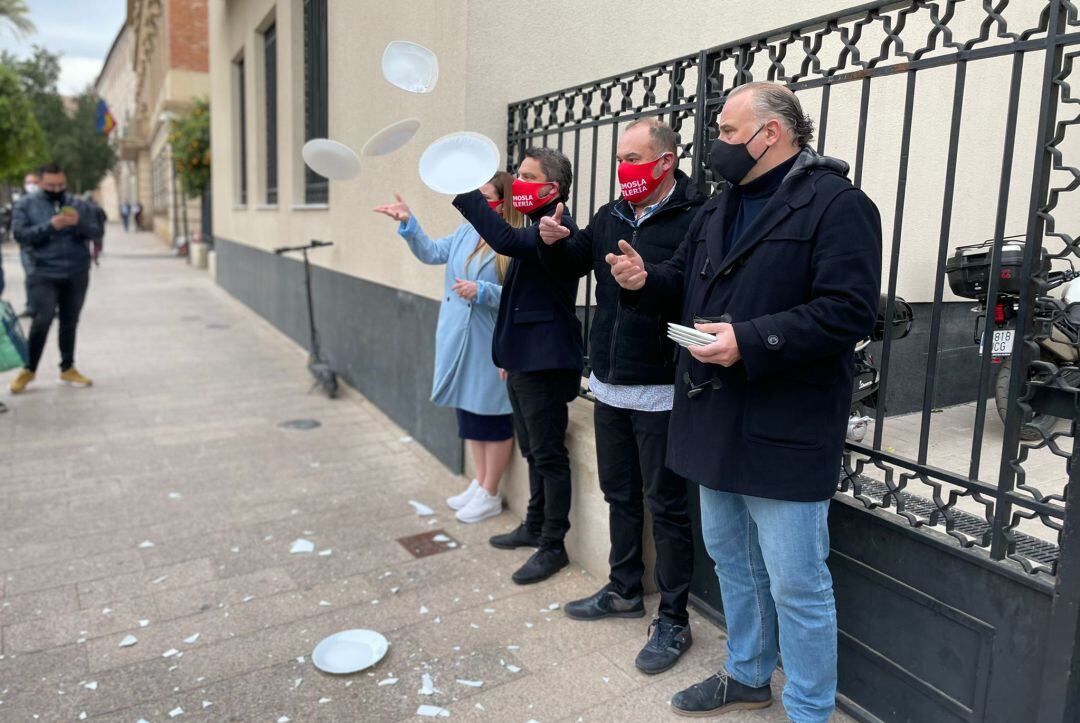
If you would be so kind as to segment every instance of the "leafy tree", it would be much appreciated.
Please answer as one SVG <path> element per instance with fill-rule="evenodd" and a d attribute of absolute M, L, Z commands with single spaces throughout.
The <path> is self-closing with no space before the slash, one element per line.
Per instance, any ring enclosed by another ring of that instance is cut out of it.
<path fill-rule="evenodd" d="M 31 105 L 16 76 L 11 70 L 0 65 L 0 178 L 15 184 L 19 183 L 24 172 L 43 151 L 44 144 L 42 131 L 31 110 Z"/>
<path fill-rule="evenodd" d="M 88 190 L 97 186 L 115 163 L 115 154 L 104 135 L 96 131 L 96 111 L 97 99 L 89 89 L 75 98 L 74 111 L 69 113 L 57 88 L 60 71 L 59 56 L 40 46 L 35 46 L 29 58 L 19 59 L 6 52 L 0 53 L 0 64 L 9 68 L 18 76 L 32 109 L 44 141 L 14 175 L 19 176 L 51 160 L 58 162 L 67 172 L 70 187 L 77 192 Z"/>
<path fill-rule="evenodd" d="M 22 38 L 35 32 L 36 28 L 29 18 L 29 9 L 26 4 L 25 0 L 0 0 L 0 25 L 7 25 L 15 37 Z"/>
<path fill-rule="evenodd" d="M 198 100 L 188 115 L 173 120 L 169 139 L 172 151 L 173 162 L 185 195 L 192 198 L 200 196 L 209 187 L 211 154 L 210 147 L 210 119 L 209 104 L 207 100 Z"/>

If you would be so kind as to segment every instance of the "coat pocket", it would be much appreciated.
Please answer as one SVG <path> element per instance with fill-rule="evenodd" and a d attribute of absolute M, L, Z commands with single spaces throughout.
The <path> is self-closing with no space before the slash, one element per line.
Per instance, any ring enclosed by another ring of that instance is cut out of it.
<path fill-rule="evenodd" d="M 784 381 L 753 385 L 747 390 L 746 407 L 743 422 L 743 433 L 747 439 L 759 443 L 790 448 L 810 450 L 821 448 L 825 442 L 832 410 L 835 406 L 835 389 L 830 386 L 811 384 L 792 379 Z"/>
<path fill-rule="evenodd" d="M 548 322 L 554 320 L 554 312 L 549 309 L 542 309 L 538 310 L 515 310 L 513 313 L 513 324 L 527 324 L 544 322 Z"/>

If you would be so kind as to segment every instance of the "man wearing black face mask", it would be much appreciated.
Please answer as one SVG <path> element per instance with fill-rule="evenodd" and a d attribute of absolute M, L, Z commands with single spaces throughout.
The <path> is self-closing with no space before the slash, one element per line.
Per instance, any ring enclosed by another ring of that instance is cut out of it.
<path fill-rule="evenodd" d="M 53 319 L 59 311 L 60 382 L 78 386 L 90 386 L 91 382 L 74 368 L 74 356 L 77 324 L 88 286 L 91 257 L 90 245 L 98 243 L 104 233 L 99 218 L 86 204 L 67 193 L 66 175 L 59 165 L 51 162 L 41 169 L 40 192 L 24 196 L 15 207 L 13 226 L 15 240 L 29 253 L 28 286 L 33 318 L 29 338 L 29 363 L 11 383 L 11 393 L 21 393 L 34 378 Z"/>
<path fill-rule="evenodd" d="M 670 702 L 676 714 L 704 716 L 771 705 L 770 679 L 781 649 L 787 682 L 782 700 L 791 721 L 827 721 L 834 707 L 836 680 L 836 616 L 829 568 L 828 505 L 838 481 L 852 386 L 854 344 L 869 333 L 875 322 L 881 271 L 881 223 L 875 205 L 846 179 L 846 163 L 817 155 L 809 146 L 813 128 L 793 93 L 777 83 L 750 83 L 731 92 L 723 107 L 710 161 L 714 175 L 728 183 L 700 211 L 674 258 L 659 264 L 645 264 L 628 244 L 607 259 L 628 303 L 646 305 L 681 297 L 683 323 L 715 335 L 716 341 L 679 352 L 667 455 L 668 467 L 699 485 L 702 539 L 716 567 L 729 634 L 727 662 L 720 673 L 676 694 Z"/>

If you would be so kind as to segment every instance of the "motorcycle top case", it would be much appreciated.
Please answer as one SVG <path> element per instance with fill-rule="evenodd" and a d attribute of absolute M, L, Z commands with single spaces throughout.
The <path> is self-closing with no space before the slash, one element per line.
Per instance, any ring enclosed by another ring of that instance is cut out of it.
<path fill-rule="evenodd" d="M 978 300 L 986 298 L 990 283 L 990 271 L 994 241 L 989 240 L 979 244 L 958 247 L 950 258 L 946 262 L 946 270 L 950 287 L 954 294 L 961 297 Z M 1015 295 L 1019 293 L 1022 283 L 1021 277 L 1024 249 L 1024 241 L 1007 240 L 1002 244 L 998 294 Z M 1041 274 L 1049 272 L 1050 262 L 1044 249 L 1041 260 Z"/>

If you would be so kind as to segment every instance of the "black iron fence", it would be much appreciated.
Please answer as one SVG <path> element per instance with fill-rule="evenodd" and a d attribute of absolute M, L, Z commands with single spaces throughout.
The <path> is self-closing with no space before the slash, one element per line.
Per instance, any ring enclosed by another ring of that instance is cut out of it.
<path fill-rule="evenodd" d="M 1080 328 L 1080 311 L 1050 288 L 1043 259 L 1059 274 L 1080 257 L 1077 155 L 1080 150 L 1080 100 L 1073 71 L 1080 53 L 1080 8 L 1068 0 L 909 0 L 902 2 L 869 2 L 835 15 L 819 17 L 659 63 L 511 104 L 508 109 L 508 166 L 515 169 L 528 145 L 556 146 L 573 161 L 576 179 L 569 203 L 581 222 L 616 195 L 615 148 L 619 130 L 638 117 L 659 116 L 680 133 L 682 166 L 705 191 L 713 185 L 706 158 L 724 100 L 733 89 L 752 80 L 773 80 L 794 89 L 816 122 L 816 150 L 850 161 L 852 180 L 880 205 L 885 229 L 884 290 L 891 315 L 899 289 L 925 303 L 921 336 L 900 341 L 888 325 L 877 355 L 881 387 L 868 443 L 849 442 L 836 495 L 898 527 L 917 529 L 980 566 L 995 569 L 1049 595 L 1056 640 L 1048 640 L 1042 694 L 1059 699 L 1041 705 L 1047 721 L 1080 709 L 1052 668 L 1072 669 L 1080 617 L 1080 511 L 1069 516 L 1080 460 L 1074 449 L 1080 406 L 1079 335 L 1062 340 L 1061 328 Z M 973 306 L 949 293 L 945 268 L 956 247 L 990 237 L 989 304 L 979 312 L 987 346 L 996 321 L 994 303 L 1001 293 L 1005 239 L 1018 234 L 1023 243 L 1019 286 L 1008 314 L 1017 340 L 1007 367 L 971 339 L 962 350 L 945 341 L 946 312 Z M 966 358 L 973 400 L 958 411 L 937 406 L 951 363 Z M 922 407 L 904 418 L 889 417 L 885 402 L 891 383 L 916 384 Z M 898 368 L 894 362 L 901 344 L 918 344 L 918 368 Z M 1032 417 L 1046 414 L 1062 418 L 1030 437 Z M 593 287 L 587 280 L 584 301 L 587 338 Z M 1072 347 L 1072 354 L 1046 355 L 1049 342 Z M 1003 418 L 999 420 L 994 391 L 999 382 Z"/>

